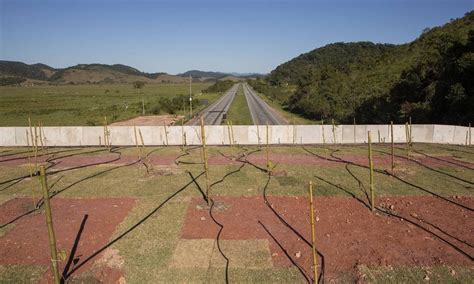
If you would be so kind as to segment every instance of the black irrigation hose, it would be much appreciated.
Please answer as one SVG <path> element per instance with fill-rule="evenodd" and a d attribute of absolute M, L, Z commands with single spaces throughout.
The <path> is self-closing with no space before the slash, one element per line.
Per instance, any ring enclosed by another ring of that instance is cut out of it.
<path fill-rule="evenodd" d="M 467 206 L 458 202 L 452 200 L 442 196 L 429 190 L 417 185 L 407 181 L 388 171 L 378 170 L 379 169 L 374 169 L 375 172 L 386 175 L 391 176 L 395 178 L 401 182 L 430 194 L 441 199 L 450 203 L 461 207 L 470 211 L 474 211 L 474 209 Z M 362 168 L 369 169 L 369 167 L 348 161 L 334 155 L 334 152 L 336 152 L 339 150 L 335 150 L 330 154 L 330 156 L 337 160 L 330 160 L 333 161 L 348 164 L 354 165 Z M 322 159 L 324 159 L 324 157 L 322 157 L 308 150 L 303 147 L 307 152 L 313 155 Z M 382 151 L 379 151 L 386 154 L 389 154 Z"/>
<path fill-rule="evenodd" d="M 152 210 L 135 224 L 126 230 L 118 236 L 92 254 L 82 261 L 76 266 L 75 266 L 66 274 L 65 280 L 69 277 L 76 271 L 96 256 L 124 237 L 135 229 L 142 224 L 159 210 L 167 203 L 172 199 L 182 192 L 192 184 L 193 184 L 195 180 L 192 180 L 185 185 L 169 196 L 155 208 Z M 198 178 L 204 174 L 202 171 L 196 178 Z"/>
<path fill-rule="evenodd" d="M 429 155 L 420 151 L 418 151 L 413 149 L 410 151 L 412 151 L 418 154 L 424 155 L 424 156 L 432 159 L 450 164 L 467 169 L 472 170 L 474 170 L 474 168 L 451 161 L 442 159 L 434 156 Z M 473 163 L 462 161 L 457 160 L 455 161 L 462 162 L 467 164 L 471 164 Z"/>
<path fill-rule="evenodd" d="M 214 200 L 212 198 L 210 199 L 211 205 L 209 209 L 209 213 L 211 218 L 214 222 L 216 224 L 219 226 L 219 230 L 216 239 L 217 246 L 220 253 L 224 258 L 226 262 L 225 269 L 225 283 L 229 283 L 229 270 L 230 260 L 225 254 L 222 249 L 220 245 L 220 237 L 224 227 L 222 224 L 217 221 L 212 212 L 215 204 Z"/>
<path fill-rule="evenodd" d="M 185 156 L 189 156 L 191 155 L 190 151 L 193 150 L 201 148 L 201 146 L 193 146 L 195 147 L 187 148 L 183 148 L 184 153 L 175 158 L 175 163 L 176 165 L 183 164 L 195 165 L 196 164 L 204 164 L 201 162 L 196 162 L 184 161 L 180 161 L 179 159 Z"/>
<path fill-rule="evenodd" d="M 93 151 L 85 152 L 81 152 L 73 154 L 55 157 L 48 158 L 46 161 L 47 165 L 46 169 L 48 169 L 58 164 L 53 162 L 53 161 L 67 157 L 77 156 L 80 155 L 103 151 L 105 150 L 95 150 Z M 98 165 L 103 163 L 101 162 L 102 163 L 98 163 L 86 165 L 70 168 L 65 169 L 47 173 L 47 175 L 52 175 L 61 172 L 73 170 L 89 166 Z M 9 180 L 1 181 L 0 184 L 1 185 L 20 179 L 24 179 L 30 177 L 30 175 L 26 175 L 18 177 Z M 118 146 L 117 148 L 113 148 L 109 151 L 112 152 L 116 150 L 119 149 Z M 110 161 L 108 162 L 112 162 L 114 161 Z M 113 152 L 116 154 L 118 153 Z"/>
<path fill-rule="evenodd" d="M 395 154 L 394 155 L 395 157 L 404 159 L 410 161 L 411 161 L 425 168 L 438 173 L 466 183 L 472 185 L 474 185 L 474 182 L 470 181 L 442 171 L 436 169 L 428 166 L 415 159 Z M 391 155 L 391 154 L 384 151 L 374 149 L 375 153 L 376 152 L 382 153 L 387 155 Z M 399 149 L 401 148 L 396 148 Z"/>
<path fill-rule="evenodd" d="M 137 161 L 104 170 L 80 179 L 68 185 L 61 189 L 52 192 L 49 198 L 51 198 L 80 183 L 108 172 L 121 168 L 127 167 L 139 163 L 142 159 L 135 160 Z M 43 201 L 41 198 L 37 203 L 35 208 L 24 213 L 5 223 L 0 225 L 0 228 L 2 228 L 17 221 L 18 220 L 38 210 L 43 206 Z M 157 151 L 163 149 L 159 148 L 149 152 L 145 157 L 147 157 L 151 154 Z M 92 164 L 86 166 L 82 166 L 79 168 L 89 167 L 96 164 Z M 77 167 L 68 169 L 67 170 L 77 169 Z M 117 154 L 122 155 L 119 151 Z M 109 161 L 105 163 L 109 163 Z"/>
<path fill-rule="evenodd" d="M 48 155 L 61 153 L 68 152 L 77 151 L 82 149 L 80 148 L 70 148 L 72 149 L 61 150 L 54 152 L 52 152 L 42 153 L 36 156 L 37 157 L 47 156 Z M 0 160 L 0 163 L 5 162 L 17 160 L 28 159 L 28 156 L 23 156 L 19 157 L 16 157 L 8 159 L 2 160 Z M 28 151 L 24 152 L 21 152 L 21 154 L 30 152 L 31 153 L 33 151 Z M 7 155 L 3 155 L 6 156 L 10 156 L 15 155 L 17 154 L 11 154 Z M 30 156 L 30 158 L 34 158 L 34 156 Z M 2 155 L 1 157 L 3 157 Z"/>
<path fill-rule="evenodd" d="M 408 222 L 418 228 L 432 235 L 438 239 L 451 247 L 460 253 L 468 258 L 472 261 L 473 257 L 454 244 L 448 240 L 437 234 L 431 231 L 427 228 L 418 223 L 415 222 L 405 217 L 376 206 L 375 209 L 388 216 L 404 220 Z M 343 191 L 347 194 L 354 198 L 361 203 L 368 209 L 371 207 L 365 202 L 352 193 L 348 190 L 339 185 L 333 183 L 315 175 L 314 177 L 331 185 Z M 458 241 L 473 247 L 470 245 L 456 237 L 454 237 L 448 233 L 444 232 L 442 229 L 437 226 L 432 224 L 425 221 L 421 221 L 426 223 L 446 235 Z"/>

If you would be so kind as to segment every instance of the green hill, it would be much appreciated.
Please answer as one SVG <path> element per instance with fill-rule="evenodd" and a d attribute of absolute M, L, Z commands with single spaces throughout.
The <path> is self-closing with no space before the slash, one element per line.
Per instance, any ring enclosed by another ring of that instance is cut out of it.
<path fill-rule="evenodd" d="M 315 120 L 333 118 L 340 122 L 352 122 L 354 117 L 360 122 L 375 123 L 391 121 L 404 122 L 411 116 L 415 122 L 467 123 L 473 119 L 474 100 L 472 84 L 474 60 L 473 40 L 474 30 L 474 12 L 469 12 L 464 17 L 450 22 L 443 26 L 425 30 L 419 38 L 410 43 L 401 45 L 385 44 L 376 44 L 369 42 L 341 43 L 330 44 L 301 55 L 279 66 L 269 74 L 265 81 L 259 80 L 248 82 L 259 91 L 280 102 L 289 110 Z"/>

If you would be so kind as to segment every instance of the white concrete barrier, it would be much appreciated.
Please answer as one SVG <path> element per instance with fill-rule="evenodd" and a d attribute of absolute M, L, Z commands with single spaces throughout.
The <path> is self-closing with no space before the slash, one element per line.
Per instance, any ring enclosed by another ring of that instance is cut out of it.
<path fill-rule="evenodd" d="M 373 143 L 389 143 L 391 139 L 391 130 L 390 125 L 294 125 L 268 125 L 268 143 L 272 145 L 303 144 L 344 144 L 367 143 L 367 132 L 370 131 Z M 140 131 L 145 145 L 201 145 L 201 133 L 200 126 L 136 126 L 138 143 L 141 144 Z M 78 127 L 43 127 L 41 134 L 45 146 L 97 146 L 104 143 L 104 128 L 99 126 L 80 126 Z M 229 145 L 233 138 L 233 144 L 246 145 L 266 144 L 267 140 L 267 125 L 235 126 L 230 127 L 223 125 L 217 126 L 205 126 L 206 140 L 207 145 Z M 469 144 L 469 127 L 446 125 L 412 125 L 411 136 L 413 142 L 424 143 L 431 143 L 464 145 Z M 32 143 L 29 127 L 0 127 L 0 146 L 26 146 Z M 111 144 L 119 146 L 135 145 L 135 132 L 133 126 L 108 126 L 108 137 Z M 394 143 L 406 143 L 405 125 L 393 125 Z M 39 140 L 39 128 L 37 134 Z M 471 145 L 473 143 L 471 134 Z"/>

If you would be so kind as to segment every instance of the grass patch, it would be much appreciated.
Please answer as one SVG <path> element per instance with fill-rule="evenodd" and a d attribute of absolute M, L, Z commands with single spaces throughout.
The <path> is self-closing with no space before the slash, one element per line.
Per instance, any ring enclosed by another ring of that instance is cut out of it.
<path fill-rule="evenodd" d="M 230 107 L 228 111 L 226 120 L 231 122 L 235 125 L 253 125 L 253 122 L 249 108 L 243 91 L 242 85 L 239 85 L 238 90 Z"/>
<path fill-rule="evenodd" d="M 47 268 L 46 266 L 32 265 L 0 265 L 0 283 L 35 283 L 40 280 L 42 275 L 46 272 Z"/>
<path fill-rule="evenodd" d="M 124 120 L 142 115 L 142 100 L 144 100 L 147 115 L 152 114 L 153 107 L 157 105 L 160 98 L 166 98 L 171 99 L 180 95 L 189 95 L 189 84 L 149 84 L 141 89 L 134 89 L 132 84 L 122 85 L 118 84 L 108 85 L 72 85 L 50 86 L 20 87 L 0 87 L 0 126 L 28 126 L 28 116 L 30 116 L 33 122 L 40 121 L 46 126 L 71 126 L 102 125 L 104 116 L 108 117 L 109 122 Z M 206 99 L 211 103 L 221 95 L 216 93 L 201 94 L 202 90 L 210 85 L 209 83 L 194 83 L 193 88 L 194 97 L 200 99 Z M 204 108 L 204 105 L 197 105 L 192 107 L 196 112 Z M 176 114 L 183 114 L 183 110 L 179 110 Z M 188 109 L 190 102 L 185 102 Z"/>

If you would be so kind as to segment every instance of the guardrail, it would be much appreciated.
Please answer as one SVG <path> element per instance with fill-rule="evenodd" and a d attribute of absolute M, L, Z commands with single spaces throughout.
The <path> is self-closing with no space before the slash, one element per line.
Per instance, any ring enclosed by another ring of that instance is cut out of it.
<path fill-rule="evenodd" d="M 207 145 L 229 145 L 233 139 L 233 144 L 246 145 L 267 144 L 267 126 L 268 128 L 268 144 L 272 145 L 305 144 L 350 144 L 367 142 L 367 132 L 371 131 L 373 143 L 389 143 L 391 134 L 390 125 L 270 125 L 232 126 L 232 129 L 224 125 L 216 126 L 205 126 L 206 140 Z M 42 137 L 44 146 L 98 146 L 104 143 L 104 127 L 98 126 L 80 126 L 76 127 L 43 127 L 41 133 L 38 137 Z M 201 145 L 200 126 L 137 126 L 136 129 L 141 131 L 145 145 Z M 427 125 L 411 125 L 411 141 L 421 143 L 455 144 L 460 145 L 473 144 L 470 127 L 431 124 Z M 0 146 L 26 146 L 32 142 L 27 140 L 28 127 L 0 127 Z M 133 126 L 108 126 L 108 137 L 111 145 L 123 146 L 128 145 L 135 145 L 135 134 Z M 405 143 L 407 138 L 405 125 L 393 125 L 394 143 Z"/>

